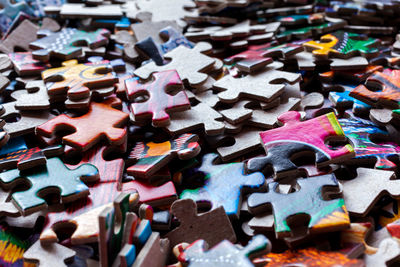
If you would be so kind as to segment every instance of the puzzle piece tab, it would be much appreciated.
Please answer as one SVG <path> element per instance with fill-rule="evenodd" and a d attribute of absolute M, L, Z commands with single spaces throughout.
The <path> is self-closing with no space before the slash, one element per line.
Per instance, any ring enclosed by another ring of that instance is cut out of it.
<path fill-rule="evenodd" d="M 317 176 L 305 179 L 298 179 L 297 182 L 300 188 L 298 191 L 286 194 L 279 193 L 277 189 L 279 183 L 273 182 L 268 184 L 269 191 L 266 193 L 254 193 L 249 196 L 247 201 L 249 209 L 254 212 L 260 211 L 266 208 L 266 206 L 271 205 L 274 215 L 274 227 L 277 238 L 281 238 L 289 235 L 292 230 L 289 226 L 288 220 L 295 218 L 291 217 L 300 214 L 307 214 L 310 219 L 308 225 L 309 233 L 316 233 L 336 231 L 347 228 L 350 223 L 349 216 L 343 198 L 325 200 L 323 194 L 323 187 L 332 187 L 339 188 L 339 184 L 336 178 L 332 173 L 327 175 Z"/>
<path fill-rule="evenodd" d="M 136 97 L 143 95 L 147 95 L 148 99 L 144 102 L 131 103 L 131 111 L 134 115 L 135 121 L 140 122 L 152 115 L 152 121 L 154 126 L 159 127 L 168 125 L 170 121 L 170 118 L 167 112 L 176 112 L 190 109 L 190 103 L 185 91 L 183 91 L 183 85 L 177 72 L 173 70 L 171 71 L 166 71 L 153 73 L 153 78 L 150 82 L 144 83 L 140 83 L 136 78 L 132 78 L 125 81 L 127 97 L 132 101 Z M 179 89 L 179 92 L 173 95 L 169 94 L 173 89 Z"/>
<path fill-rule="evenodd" d="M 346 159 L 350 159 L 355 155 L 353 147 L 348 144 L 336 150 L 330 148 L 324 143 L 327 137 L 345 140 L 345 135 L 334 113 L 327 114 L 305 121 L 300 121 L 300 113 L 296 111 L 289 111 L 278 117 L 278 121 L 285 126 L 260 133 L 261 140 L 267 153 L 267 157 L 254 158 L 249 160 L 247 166 L 248 170 L 253 171 L 261 171 L 268 165 L 272 165 L 277 179 L 285 172 L 295 171 L 297 167 L 289 158 L 296 153 L 309 151 L 315 153 L 317 167 L 325 166 L 334 162 L 340 162 Z"/>

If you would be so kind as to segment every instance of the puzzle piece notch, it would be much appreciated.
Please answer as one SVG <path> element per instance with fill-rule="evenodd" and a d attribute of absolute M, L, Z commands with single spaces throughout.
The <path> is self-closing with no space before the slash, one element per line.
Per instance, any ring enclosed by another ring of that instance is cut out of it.
<path fill-rule="evenodd" d="M 324 200 L 323 189 L 327 187 L 339 189 L 339 184 L 336 178 L 332 173 L 327 175 L 319 176 L 309 178 L 296 180 L 301 190 L 287 194 L 282 194 L 277 192 L 278 182 L 273 182 L 268 184 L 269 189 L 267 193 L 254 193 L 249 196 L 247 202 L 250 211 L 256 213 L 262 211 L 269 205 L 271 206 L 274 214 L 274 225 L 276 237 L 280 238 L 288 236 L 293 229 L 290 228 L 289 221 L 295 219 L 294 215 L 307 214 L 310 218 L 307 226 L 310 233 L 314 233 L 329 232 L 347 228 L 350 223 L 350 221 L 343 198 Z"/>
<path fill-rule="evenodd" d="M 121 145 L 126 141 L 127 135 L 126 129 L 120 128 L 127 122 L 129 115 L 126 113 L 113 108 L 111 107 L 118 107 L 121 105 L 121 101 L 117 98 L 111 97 L 100 103 L 92 102 L 87 113 L 79 117 L 74 117 L 72 118 L 64 114 L 58 116 L 37 127 L 36 130 L 36 134 L 50 138 L 59 130 L 72 129 L 76 132 L 63 137 L 63 143 L 71 146 L 77 149 L 84 151 L 88 150 L 104 138 L 112 145 Z"/>
<path fill-rule="evenodd" d="M 186 160 L 194 157 L 200 153 L 200 147 L 197 142 L 199 138 L 194 134 L 184 134 L 173 140 L 160 143 L 148 142 L 149 143 L 138 142 L 132 150 L 128 158 L 129 159 L 138 161 L 132 166 L 127 168 L 127 173 L 138 178 L 150 179 L 149 178 L 174 158 L 177 157 L 182 160 Z"/>
<path fill-rule="evenodd" d="M 139 122 L 147 119 L 149 115 L 152 117 L 153 126 L 158 127 L 169 125 L 170 121 L 170 117 L 167 113 L 182 111 L 190 109 L 190 102 L 183 88 L 183 84 L 177 72 L 173 70 L 169 71 L 157 72 L 152 74 L 153 78 L 150 82 L 144 83 L 140 83 L 136 78 L 132 78 L 125 81 L 127 98 L 132 101 L 138 96 L 147 95 L 148 99 L 144 102 L 139 103 L 135 102 L 131 104 L 131 112 L 133 113 L 135 121 Z M 180 91 L 173 95 L 170 94 L 171 90 L 178 90 Z"/>
<path fill-rule="evenodd" d="M 0 178 L 1 182 L 5 188 L 12 189 L 21 178 L 32 186 L 26 191 L 14 192 L 12 195 L 12 201 L 24 216 L 47 207 L 46 201 L 42 198 L 48 194 L 56 192 L 60 194 L 62 203 L 70 202 L 88 195 L 90 189 L 81 181 L 88 182 L 98 181 L 99 177 L 97 168 L 90 164 L 84 164 L 73 170 L 68 169 L 59 158 L 49 158 L 45 167 L 39 170 L 34 170 L 20 171 L 16 169 L 11 170 L 1 173 Z"/>
<path fill-rule="evenodd" d="M 167 233 L 166 236 L 170 241 L 172 247 L 184 242 L 191 243 L 199 239 L 205 240 L 211 247 L 226 239 L 231 242 L 236 242 L 236 236 L 228 217 L 225 212 L 224 208 L 221 206 L 211 211 L 197 215 L 197 204 L 191 199 L 182 199 L 174 202 L 171 207 L 171 212 L 180 222 L 179 227 Z"/>
<path fill-rule="evenodd" d="M 83 52 L 82 47 L 76 46 L 75 45 L 85 42 L 90 49 L 95 49 L 107 44 L 110 33 L 107 29 L 97 29 L 96 31 L 90 32 L 81 31 L 75 28 L 65 28 L 58 32 L 52 32 L 49 30 L 42 30 L 38 31 L 38 36 L 42 38 L 30 43 L 30 48 L 35 50 L 32 53 L 33 58 L 42 61 L 48 61 L 52 56 L 65 60 L 75 58 L 81 56 Z"/>
<path fill-rule="evenodd" d="M 327 137 L 345 140 L 345 135 L 334 113 L 330 113 L 305 121 L 300 121 L 301 114 L 296 111 L 289 111 L 278 117 L 278 122 L 284 125 L 283 127 L 265 131 L 260 133 L 261 141 L 268 156 L 250 159 L 247 164 L 247 169 L 252 172 L 264 170 L 268 165 L 272 165 L 276 179 L 290 172 L 296 171 L 297 167 L 289 158 L 295 153 L 311 151 L 315 154 L 317 167 L 322 167 L 334 162 L 339 162 L 354 157 L 355 154 L 352 146 L 348 144 L 341 148 L 334 150 L 326 146 L 325 141 Z"/>
<path fill-rule="evenodd" d="M 219 155 L 214 154 L 207 154 L 203 156 L 202 166 L 197 170 L 205 174 L 205 186 L 195 189 L 189 189 L 183 190 L 180 196 L 180 199 L 191 199 L 199 203 L 208 202 L 212 209 L 223 206 L 228 216 L 233 217 L 237 217 L 240 210 L 242 192 L 246 187 L 246 191 L 258 189 L 264 185 L 265 181 L 264 175 L 260 173 L 254 173 L 247 176 L 244 172 L 244 163 L 213 164 Z"/>

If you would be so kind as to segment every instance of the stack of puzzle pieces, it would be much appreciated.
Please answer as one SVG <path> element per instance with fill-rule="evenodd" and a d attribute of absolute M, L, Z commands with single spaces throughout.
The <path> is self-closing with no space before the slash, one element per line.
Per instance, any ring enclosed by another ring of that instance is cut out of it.
<path fill-rule="evenodd" d="M 400 26 L 400 0 L 99 0 L 74 1 L 62 0 L 0 0 L 0 266 L 138 267 L 289 266 L 372 266 L 400 266 Z"/>

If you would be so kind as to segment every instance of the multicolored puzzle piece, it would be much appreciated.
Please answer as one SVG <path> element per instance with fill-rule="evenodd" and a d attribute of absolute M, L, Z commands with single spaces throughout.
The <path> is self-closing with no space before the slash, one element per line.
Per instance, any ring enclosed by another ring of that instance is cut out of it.
<path fill-rule="evenodd" d="M 184 160 L 194 157 L 199 153 L 201 148 L 197 142 L 199 136 L 192 134 L 184 134 L 179 137 L 165 142 L 160 143 L 148 142 L 149 143 L 138 142 L 131 152 L 128 158 L 138 161 L 132 166 L 127 168 L 127 173 L 136 177 L 148 179 L 155 173 L 163 167 L 176 156 L 180 159 Z"/>
<path fill-rule="evenodd" d="M 379 40 L 372 38 L 367 38 L 365 41 L 360 35 L 352 33 L 348 33 L 343 31 L 339 31 L 328 34 L 321 36 L 321 41 L 313 41 L 305 42 L 303 45 L 306 49 L 311 50 L 314 56 L 322 58 L 327 58 L 332 55 L 343 58 L 348 58 L 356 55 L 360 55 L 367 57 L 371 57 L 378 53 L 378 49 L 377 49 L 372 46 L 377 44 Z"/>
<path fill-rule="evenodd" d="M 331 149 L 325 143 L 326 138 L 338 138 L 345 141 L 345 135 L 334 113 L 327 114 L 305 121 L 300 121 L 300 113 L 296 111 L 290 111 L 279 116 L 278 121 L 285 126 L 274 129 L 265 131 L 260 133 L 261 140 L 268 156 L 250 159 L 247 164 L 247 169 L 251 171 L 261 171 L 268 165 L 272 165 L 275 172 L 275 176 L 278 178 L 286 172 L 295 171 L 298 167 L 289 159 L 293 154 L 307 151 L 315 153 L 317 166 L 321 167 L 334 162 L 339 162 L 351 158 L 355 155 L 354 150 L 351 145 L 347 144 L 339 149 Z"/>
<path fill-rule="evenodd" d="M 32 53 L 34 59 L 42 61 L 48 61 L 52 57 L 56 57 L 65 60 L 67 60 L 78 57 L 82 55 L 82 47 L 76 45 L 83 42 L 87 44 L 89 48 L 94 49 L 107 44 L 110 33 L 107 29 L 97 29 L 96 31 L 90 32 L 82 31 L 75 28 L 65 28 L 58 32 L 53 32 L 49 30 L 42 30 L 38 31 L 38 36 L 42 38 L 30 43 L 30 48 L 34 50 Z"/>
<path fill-rule="evenodd" d="M 180 199 L 191 199 L 199 203 L 206 203 L 211 206 L 212 209 L 221 206 L 223 206 L 228 216 L 233 217 L 238 217 L 240 211 L 242 190 L 247 189 L 245 190 L 257 189 L 264 185 L 265 181 L 264 175 L 260 173 L 254 173 L 247 176 L 244 172 L 244 163 L 233 163 L 217 165 L 213 162 L 217 159 L 218 155 L 214 154 L 207 154 L 203 157 L 202 166 L 197 170 L 205 174 L 205 186 L 195 189 L 187 189 L 183 190 L 180 196 Z"/>
<path fill-rule="evenodd" d="M 46 83 L 47 90 L 50 97 L 68 95 L 68 98 L 72 100 L 78 100 L 90 97 L 91 93 L 91 89 L 101 88 L 113 86 L 114 84 L 118 82 L 118 78 L 111 72 L 112 70 L 109 61 L 104 61 L 92 63 L 78 64 L 78 61 L 74 59 L 62 63 L 63 67 L 49 69 L 42 72 L 42 78 Z"/>
<path fill-rule="evenodd" d="M 354 148 L 355 156 L 354 160 L 360 163 L 364 161 L 375 161 L 375 168 L 392 170 L 396 169 L 396 164 L 388 159 L 391 157 L 400 155 L 400 148 L 397 144 L 388 142 L 384 143 L 376 143 L 370 140 L 375 136 L 386 136 L 388 139 L 389 134 L 370 121 L 365 120 L 353 117 L 349 119 L 340 119 L 338 120 L 345 134 L 350 140 Z"/>
<path fill-rule="evenodd" d="M 383 72 L 374 72 L 366 81 L 366 86 L 360 85 L 350 92 L 350 96 L 360 100 L 370 105 L 375 107 L 380 106 L 391 108 L 400 108 L 400 70 L 385 69 Z M 369 86 L 373 90 L 368 89 Z"/>

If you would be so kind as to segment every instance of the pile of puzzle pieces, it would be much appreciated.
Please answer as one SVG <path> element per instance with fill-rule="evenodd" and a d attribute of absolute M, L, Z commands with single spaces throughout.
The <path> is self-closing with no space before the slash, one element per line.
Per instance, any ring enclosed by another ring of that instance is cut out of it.
<path fill-rule="evenodd" d="M 353 1 L 303 0 L 94 0 L 79 1 L 55 0 L 0 0 L 0 266 L 138 267 L 263 266 L 400 266 L 400 26 L 400 0 L 358 0 Z"/>

